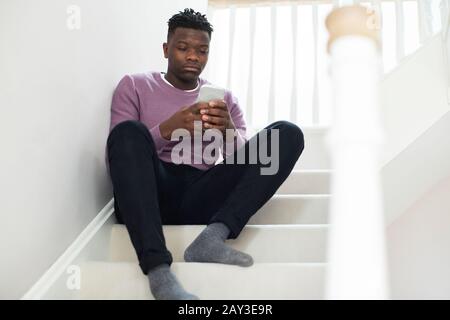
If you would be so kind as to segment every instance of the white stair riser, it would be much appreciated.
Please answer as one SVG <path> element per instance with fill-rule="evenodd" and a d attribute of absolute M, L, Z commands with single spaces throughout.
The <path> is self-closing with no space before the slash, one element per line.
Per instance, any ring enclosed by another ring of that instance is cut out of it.
<path fill-rule="evenodd" d="M 328 226 L 313 226 L 248 226 L 244 228 L 238 238 L 233 240 L 228 240 L 229 244 L 236 249 L 241 250 L 251 255 L 256 263 L 267 262 L 325 262 L 325 253 L 326 237 Z M 164 231 L 167 247 L 172 254 L 174 262 L 184 262 L 183 254 L 186 248 L 204 228 L 204 226 L 164 226 Z M 128 235 L 126 228 L 122 225 L 117 225 L 113 227 L 111 237 L 111 261 L 137 261 L 136 254 Z"/>
<path fill-rule="evenodd" d="M 231 299 L 254 299 L 258 300 L 267 299 L 323 299 L 325 265 L 281 264 L 260 264 L 247 268 L 232 266 L 191 263 L 173 263 L 172 269 L 186 290 L 199 296 L 202 300 Z M 81 287 L 78 298 L 83 299 L 153 299 L 149 289 L 148 279 L 141 271 L 137 264 L 129 263 L 99 263 L 91 262 L 82 266 L 81 279 Z"/>
<path fill-rule="evenodd" d="M 296 170 L 291 172 L 289 176 L 276 192 L 278 194 L 330 194 L 329 184 L 330 186 L 330 177 L 331 175 L 329 171 L 300 171 Z"/>
<path fill-rule="evenodd" d="M 324 224 L 328 223 L 328 212 L 330 197 L 325 195 L 322 196 L 314 195 L 294 196 L 280 195 L 276 195 L 271 199 L 257 212 L 252 216 L 248 224 L 255 224 L 259 225 L 270 224 Z"/>
<path fill-rule="evenodd" d="M 313 129 L 313 130 L 304 130 L 305 146 L 304 150 L 295 167 L 297 169 L 306 169 L 310 170 L 319 169 L 330 169 L 331 167 L 330 154 L 327 146 L 325 141 L 327 133 L 327 130 L 317 129 L 318 130 Z"/>

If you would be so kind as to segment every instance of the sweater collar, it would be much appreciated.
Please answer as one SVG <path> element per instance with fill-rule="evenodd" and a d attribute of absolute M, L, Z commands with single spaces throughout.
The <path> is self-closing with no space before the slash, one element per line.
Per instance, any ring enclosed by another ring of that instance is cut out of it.
<path fill-rule="evenodd" d="M 168 85 L 173 88 L 177 90 L 179 90 L 183 92 L 190 93 L 196 92 L 199 89 L 200 85 L 200 80 L 198 79 L 196 88 L 189 90 L 185 90 L 179 89 L 175 87 L 168 81 L 167 80 L 164 75 L 166 74 L 164 72 L 160 72 L 160 76 L 163 81 Z"/>

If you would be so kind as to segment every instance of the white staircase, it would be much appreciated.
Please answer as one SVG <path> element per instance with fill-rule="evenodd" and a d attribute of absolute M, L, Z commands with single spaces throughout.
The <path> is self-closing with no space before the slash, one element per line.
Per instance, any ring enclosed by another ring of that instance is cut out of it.
<path fill-rule="evenodd" d="M 329 160 L 324 142 L 325 128 L 305 128 L 305 150 L 295 169 L 270 201 L 254 215 L 237 239 L 227 241 L 230 245 L 253 256 L 255 264 L 249 268 L 209 263 L 185 263 L 183 259 L 184 250 L 195 237 L 200 233 L 204 226 L 163 226 L 167 245 L 173 256 L 174 261 L 172 268 L 186 289 L 196 294 L 202 299 L 320 299 L 324 297 L 324 284 L 326 261 L 326 244 L 328 229 L 329 184 L 330 180 Z M 81 288 L 77 298 L 84 299 L 152 299 L 147 278 L 142 274 L 126 228 L 122 225 L 112 225 L 107 261 L 87 261 L 81 264 Z"/>

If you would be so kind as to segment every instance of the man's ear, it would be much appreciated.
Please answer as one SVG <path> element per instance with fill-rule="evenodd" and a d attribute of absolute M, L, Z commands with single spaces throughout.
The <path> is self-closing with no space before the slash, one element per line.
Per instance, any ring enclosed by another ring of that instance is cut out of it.
<path fill-rule="evenodd" d="M 168 45 L 167 43 L 163 43 L 163 48 L 164 56 L 167 60 L 168 56 Z"/>

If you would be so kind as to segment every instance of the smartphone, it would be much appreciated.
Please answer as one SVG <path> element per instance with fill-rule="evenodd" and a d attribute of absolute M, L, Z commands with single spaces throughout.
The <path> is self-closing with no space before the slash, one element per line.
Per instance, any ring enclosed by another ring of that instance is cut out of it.
<path fill-rule="evenodd" d="M 225 97 L 225 89 L 215 86 L 207 84 L 204 84 L 200 89 L 198 97 L 196 102 L 208 102 L 212 100 L 223 100 Z"/>

